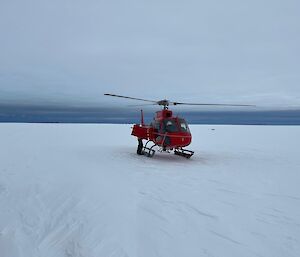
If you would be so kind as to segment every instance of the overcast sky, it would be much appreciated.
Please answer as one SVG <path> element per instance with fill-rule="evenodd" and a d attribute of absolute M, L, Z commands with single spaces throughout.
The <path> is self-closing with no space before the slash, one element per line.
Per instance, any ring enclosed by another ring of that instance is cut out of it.
<path fill-rule="evenodd" d="M 28 103 L 93 106 L 123 100 L 104 97 L 102 93 L 113 93 L 153 99 L 167 98 L 172 100 L 198 102 L 251 103 L 276 107 L 300 107 L 300 0 L 244 0 L 181 1 L 173 0 L 153 0 L 149 1 L 113 0 L 108 1 L 94 0 L 0 0 L 0 103 Z"/>

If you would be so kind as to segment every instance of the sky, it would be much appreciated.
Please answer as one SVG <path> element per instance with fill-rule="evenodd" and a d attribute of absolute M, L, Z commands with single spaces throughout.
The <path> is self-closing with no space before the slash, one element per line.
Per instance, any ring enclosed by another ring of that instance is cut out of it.
<path fill-rule="evenodd" d="M 143 1 L 139 0 L 113 0 L 109 1 L 95 0 L 86 1 L 80 0 L 0 0 L 0 104 L 13 104 L 79 106 L 125 105 L 126 101 L 103 96 L 104 92 L 157 100 L 165 98 L 176 101 L 214 103 L 254 104 L 271 108 L 300 108 L 300 18 L 299 14 L 300 2 L 296 0 L 247 0 L 243 1 L 233 0 L 192 1 L 162 0 Z"/>

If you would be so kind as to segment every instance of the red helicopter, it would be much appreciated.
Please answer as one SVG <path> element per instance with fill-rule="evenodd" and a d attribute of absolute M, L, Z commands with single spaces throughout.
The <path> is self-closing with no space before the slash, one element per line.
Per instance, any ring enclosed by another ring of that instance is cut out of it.
<path fill-rule="evenodd" d="M 156 101 L 112 94 L 105 94 L 103 95 L 141 101 L 151 103 L 150 105 L 158 105 L 163 106 L 163 110 L 155 112 L 157 113 L 150 125 L 145 125 L 143 112 L 141 109 L 141 123 L 133 126 L 131 135 L 136 136 L 138 140 L 137 155 L 144 155 L 151 158 L 155 153 L 154 147 L 158 146 L 160 152 L 169 152 L 174 151 L 174 154 L 188 158 L 190 158 L 195 152 L 183 148 L 191 144 L 192 136 L 187 123 L 184 119 L 177 116 L 175 117 L 169 107 L 171 105 L 186 105 L 209 106 L 254 106 L 252 105 L 230 104 L 213 104 L 191 103 L 175 102 L 164 99 L 165 100 Z M 144 146 L 143 140 L 148 140 Z M 148 145 L 152 142 L 153 144 L 150 148 Z"/>

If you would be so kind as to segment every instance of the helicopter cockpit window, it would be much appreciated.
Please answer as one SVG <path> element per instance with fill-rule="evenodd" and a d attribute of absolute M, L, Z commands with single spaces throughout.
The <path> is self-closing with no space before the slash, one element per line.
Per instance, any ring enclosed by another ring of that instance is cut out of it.
<path fill-rule="evenodd" d="M 179 122 L 180 127 L 181 131 L 185 132 L 189 132 L 189 129 L 187 124 L 184 120 L 180 119 Z"/>
<path fill-rule="evenodd" d="M 178 132 L 178 129 L 176 124 L 175 121 L 170 119 L 171 120 L 165 120 L 164 123 L 165 131 L 168 132 Z"/>

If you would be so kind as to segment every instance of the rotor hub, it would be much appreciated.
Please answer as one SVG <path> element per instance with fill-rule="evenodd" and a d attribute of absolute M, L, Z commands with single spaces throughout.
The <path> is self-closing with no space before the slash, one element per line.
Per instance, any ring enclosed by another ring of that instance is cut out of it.
<path fill-rule="evenodd" d="M 165 100 L 161 100 L 157 102 L 157 104 L 163 106 L 165 110 L 166 109 L 167 109 L 170 103 L 169 100 L 163 99 Z"/>

